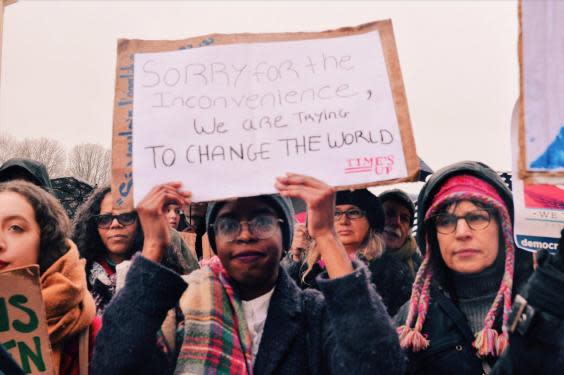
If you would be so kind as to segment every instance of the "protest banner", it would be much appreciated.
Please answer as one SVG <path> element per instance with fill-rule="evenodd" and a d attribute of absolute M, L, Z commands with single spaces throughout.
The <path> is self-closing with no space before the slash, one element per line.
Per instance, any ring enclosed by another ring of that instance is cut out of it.
<path fill-rule="evenodd" d="M 520 104 L 523 109 L 519 118 L 519 159 L 518 170 L 520 178 L 530 182 L 542 182 L 542 178 L 553 176 L 564 176 L 564 74 L 564 51 L 562 44 L 564 37 L 564 26 L 561 21 L 564 17 L 564 1 L 519 1 L 519 54 L 520 76 Z"/>
<path fill-rule="evenodd" d="M 513 160 L 512 190 L 513 194 L 515 220 L 514 225 L 514 235 L 515 243 L 521 248 L 529 251 L 546 250 L 556 252 L 561 230 L 564 226 L 564 177 L 553 176 L 545 177 L 543 183 L 537 183 L 523 180 L 518 174 L 519 150 L 519 121 L 521 108 L 518 101 L 514 109 L 512 118 L 511 129 Z"/>
<path fill-rule="evenodd" d="M 287 172 L 306 173 L 337 187 L 362 187 L 415 179 L 419 169 L 391 21 L 385 20 L 355 27 L 315 33 L 251 34 L 216 34 L 176 41 L 119 40 L 113 130 L 112 188 L 116 206 L 131 206 L 133 195 L 137 203 L 154 184 L 169 181 L 180 181 L 193 192 L 194 201 L 201 201 L 273 193 L 275 177 Z"/>
<path fill-rule="evenodd" d="M 38 265 L 22 267 L 0 273 L 0 343 L 12 356 L 26 374 L 52 374 L 53 370 L 50 343 L 47 329 L 46 314 L 41 292 Z"/>

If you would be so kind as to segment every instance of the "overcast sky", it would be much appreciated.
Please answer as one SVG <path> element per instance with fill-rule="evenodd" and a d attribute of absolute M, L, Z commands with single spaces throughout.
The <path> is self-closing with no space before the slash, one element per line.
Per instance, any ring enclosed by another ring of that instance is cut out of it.
<path fill-rule="evenodd" d="M 273 1 L 267 2 L 114 1 L 21 1 L 5 9 L 4 44 L 0 93 L 0 131 L 7 132 L 18 138 L 43 136 L 57 139 L 69 148 L 78 143 L 91 142 L 110 147 L 115 76 L 116 38 L 177 39 L 211 33 L 317 31 L 392 18 L 418 154 L 434 169 L 459 160 L 469 159 L 480 160 L 499 170 L 509 170 L 511 166 L 509 134 L 511 112 L 518 94 L 517 33 L 517 1 L 469 1 L 321 2 Z"/>

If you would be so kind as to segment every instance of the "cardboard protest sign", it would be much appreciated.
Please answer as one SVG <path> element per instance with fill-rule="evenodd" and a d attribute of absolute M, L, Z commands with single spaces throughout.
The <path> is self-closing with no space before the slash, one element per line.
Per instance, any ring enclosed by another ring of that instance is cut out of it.
<path fill-rule="evenodd" d="M 32 266 L 19 268 L 4 272 L 0 272 L 0 344 L 8 351 L 26 374 L 52 374 L 53 370 L 50 343 L 47 328 L 45 307 L 42 298 L 39 277 L 39 268 L 36 264 Z"/>
<path fill-rule="evenodd" d="M 519 117 L 520 107 L 516 104 L 513 115 L 511 132 L 512 134 L 513 168 L 512 185 L 515 217 L 514 228 L 515 243 L 521 248 L 530 251 L 535 251 L 543 249 L 556 252 L 561 230 L 564 226 L 564 177 L 553 176 L 545 177 L 543 183 L 527 182 L 520 177 L 518 171 L 519 149 Z"/>
<path fill-rule="evenodd" d="M 290 172 L 309 174 L 337 187 L 360 187 L 411 180 L 417 176 L 418 164 L 391 22 L 387 20 L 351 28 L 315 33 L 211 35 L 179 41 L 120 40 L 119 44 L 114 117 L 112 189 L 117 206 L 131 205 L 132 195 L 137 203 L 155 184 L 180 180 L 193 194 L 194 201 L 201 201 L 273 193 L 275 177 Z"/>
<path fill-rule="evenodd" d="M 523 109 L 519 119 L 519 176 L 530 182 L 539 182 L 538 178 L 549 176 L 564 176 L 564 73 L 564 50 L 562 46 L 564 39 L 564 1 L 520 1 L 519 61 L 520 65 L 520 104 Z"/>

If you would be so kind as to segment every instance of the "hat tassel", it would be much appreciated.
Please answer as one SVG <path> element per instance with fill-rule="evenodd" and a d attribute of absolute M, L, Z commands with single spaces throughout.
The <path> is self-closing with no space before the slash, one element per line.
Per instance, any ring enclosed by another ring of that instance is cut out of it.
<path fill-rule="evenodd" d="M 473 343 L 473 347 L 477 349 L 479 355 L 483 357 L 484 356 L 492 355 L 492 356 L 496 354 L 496 345 L 498 338 L 498 332 L 491 328 L 485 328 L 478 332 L 475 337 L 477 337 Z"/>
<path fill-rule="evenodd" d="M 402 349 L 406 349 L 410 348 L 414 352 L 418 352 L 427 349 L 429 346 L 429 341 L 421 332 L 411 328 L 404 326 L 402 326 L 397 329 L 400 339 L 400 345 Z"/>
<path fill-rule="evenodd" d="M 502 332 L 497 339 L 496 344 L 496 351 L 498 356 L 501 356 L 504 351 L 508 345 L 509 340 L 507 332 Z"/>

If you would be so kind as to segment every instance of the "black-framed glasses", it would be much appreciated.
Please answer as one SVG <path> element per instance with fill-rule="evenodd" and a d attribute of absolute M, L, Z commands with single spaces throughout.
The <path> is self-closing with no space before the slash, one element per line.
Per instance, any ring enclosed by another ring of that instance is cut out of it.
<path fill-rule="evenodd" d="M 96 215 L 91 218 L 96 224 L 99 228 L 106 229 L 110 227 L 114 219 L 117 219 L 118 223 L 123 226 L 127 226 L 131 225 L 135 223 L 137 219 L 137 212 L 129 212 L 116 215 L 110 214 L 106 214 Z"/>
<path fill-rule="evenodd" d="M 459 220 L 463 218 L 471 230 L 483 230 L 487 228 L 491 221 L 491 213 L 487 210 L 479 209 L 468 212 L 462 216 L 458 216 L 446 213 L 436 215 L 430 219 L 434 225 L 438 233 L 445 234 L 450 234 L 455 232 Z"/>
<path fill-rule="evenodd" d="M 345 211 L 335 210 L 334 215 L 334 220 L 337 221 L 344 215 L 350 220 L 354 220 L 359 219 L 365 217 L 366 213 L 365 211 L 357 208 L 352 208 Z"/>
<path fill-rule="evenodd" d="M 214 228 L 216 235 L 221 237 L 227 241 L 233 241 L 238 237 L 241 232 L 243 222 L 247 225 L 248 229 L 253 236 L 259 239 L 267 239 L 273 236 L 279 223 L 283 223 L 285 221 L 272 215 L 261 214 L 256 216 L 252 219 L 247 221 L 242 221 L 229 217 L 221 217 L 217 219 L 215 223 L 211 225 Z"/>

